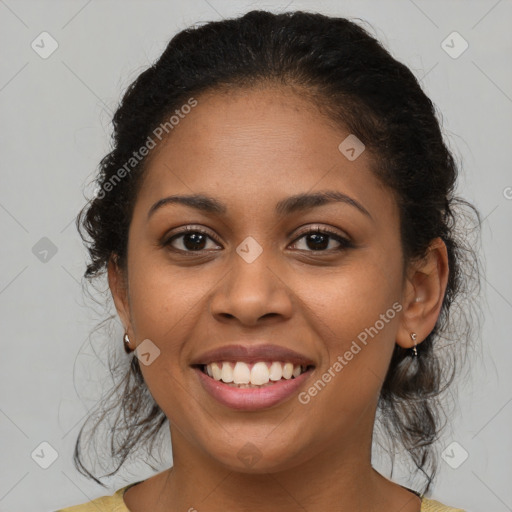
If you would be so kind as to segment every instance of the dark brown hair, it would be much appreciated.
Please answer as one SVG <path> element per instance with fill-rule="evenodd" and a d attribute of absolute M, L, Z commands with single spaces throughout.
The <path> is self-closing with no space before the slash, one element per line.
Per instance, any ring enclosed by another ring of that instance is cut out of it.
<path fill-rule="evenodd" d="M 264 11 L 252 11 L 239 18 L 214 22 L 181 31 L 169 43 L 162 55 L 129 86 L 113 119 L 113 149 L 102 159 L 96 182 L 100 190 L 77 216 L 77 226 L 91 257 L 84 276 L 90 280 L 105 274 L 109 258 L 115 257 L 121 267 L 125 269 L 128 234 L 134 205 L 145 169 L 146 157 L 128 169 L 126 164 L 137 150 L 145 145 L 160 124 L 194 96 L 223 89 L 231 90 L 263 84 L 294 88 L 306 92 L 311 101 L 335 123 L 348 129 L 362 141 L 374 157 L 374 173 L 392 192 L 399 207 L 404 265 L 424 256 L 431 241 L 440 236 L 448 249 L 449 277 L 440 315 L 434 329 L 418 347 L 418 358 L 396 344 L 380 396 L 377 419 L 385 430 L 392 460 L 401 446 L 427 480 L 423 492 L 428 492 L 436 471 L 437 459 L 434 447 L 447 417 L 447 410 L 441 398 L 453 379 L 474 331 L 475 299 L 480 287 L 479 262 L 470 237 L 478 233 L 480 215 L 473 205 L 454 195 L 458 170 L 454 158 L 444 142 L 435 108 L 410 70 L 391 56 L 377 40 L 358 24 L 346 19 L 299 11 L 276 14 Z M 148 391 L 136 357 L 124 355 L 117 369 L 119 379 L 108 399 L 98 404 L 101 414 L 92 431 L 93 437 L 99 425 L 108 417 L 112 417 L 109 458 L 118 465 L 108 476 L 115 474 L 135 448 L 151 441 L 150 452 L 156 437 L 167 419 Z M 103 485 L 82 463 L 82 437 L 87 421 L 79 432 L 73 459 L 79 471 Z"/>

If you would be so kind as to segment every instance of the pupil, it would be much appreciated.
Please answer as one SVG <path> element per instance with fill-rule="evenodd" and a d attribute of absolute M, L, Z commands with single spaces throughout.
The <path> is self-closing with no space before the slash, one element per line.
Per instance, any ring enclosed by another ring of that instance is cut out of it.
<path fill-rule="evenodd" d="M 200 243 L 204 243 L 204 235 L 203 235 L 199 233 L 194 233 L 192 234 L 188 234 L 184 236 L 184 238 L 183 242 L 185 246 L 188 250 L 197 249 L 201 250 L 203 248 Z M 192 241 L 190 244 L 186 242 L 191 240 Z"/>
<path fill-rule="evenodd" d="M 328 246 L 328 238 L 326 235 L 322 234 L 311 234 L 313 235 L 309 235 L 310 239 L 314 239 L 314 244 L 311 248 L 308 242 L 308 247 L 313 250 L 324 249 Z M 323 243 L 318 239 L 323 239 Z"/>

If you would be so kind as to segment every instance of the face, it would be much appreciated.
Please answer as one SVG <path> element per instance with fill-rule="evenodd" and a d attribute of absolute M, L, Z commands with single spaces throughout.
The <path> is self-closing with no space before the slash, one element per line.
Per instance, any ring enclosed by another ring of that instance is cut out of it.
<path fill-rule="evenodd" d="M 398 210 L 390 190 L 382 186 L 372 172 L 369 150 L 351 161 L 337 148 L 350 132 L 333 126 L 308 101 L 290 92 L 273 89 L 257 89 L 229 94 L 210 94 L 197 97 L 198 104 L 176 127 L 153 155 L 137 199 L 130 228 L 126 274 L 110 265 L 109 278 L 119 314 L 129 334 L 132 348 L 146 340 L 148 364 L 139 365 L 152 395 L 170 421 L 174 452 L 176 442 L 227 467 L 246 472 L 266 472 L 289 468 L 327 453 L 366 450 L 371 436 L 378 396 L 403 319 L 401 310 L 404 294 Z M 294 382 L 283 378 L 262 398 L 263 389 L 236 389 L 205 375 L 193 363 L 207 363 L 206 351 L 240 344 L 246 351 L 216 357 L 218 361 L 271 362 L 293 358 L 275 351 L 257 352 L 264 344 L 291 350 L 310 363 L 307 371 Z M 213 199 L 219 208 L 205 209 L 162 198 L 200 194 Z M 299 201 L 282 203 L 292 196 L 325 192 L 342 199 L 325 202 Z M 244 450 L 258 458 L 258 464 L 248 465 Z"/>

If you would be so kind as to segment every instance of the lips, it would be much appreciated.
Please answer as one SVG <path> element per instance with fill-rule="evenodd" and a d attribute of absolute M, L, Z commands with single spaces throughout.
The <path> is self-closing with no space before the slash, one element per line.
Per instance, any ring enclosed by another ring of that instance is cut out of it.
<path fill-rule="evenodd" d="M 297 393 L 304 384 L 312 375 L 315 365 L 312 359 L 295 351 L 281 346 L 265 344 L 266 345 L 230 345 L 210 350 L 193 359 L 191 365 L 203 389 L 207 395 L 226 407 L 241 411 L 253 411 L 260 410 L 275 406 Z M 241 362 L 249 365 L 262 362 L 281 361 L 304 367 L 304 372 L 290 378 L 284 378 L 258 387 L 236 387 L 213 378 L 204 371 L 206 366 L 220 361 L 226 362 Z"/>

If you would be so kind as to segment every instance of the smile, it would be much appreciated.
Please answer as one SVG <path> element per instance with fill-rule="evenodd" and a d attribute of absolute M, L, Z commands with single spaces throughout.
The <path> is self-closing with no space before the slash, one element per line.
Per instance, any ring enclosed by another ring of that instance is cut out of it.
<path fill-rule="evenodd" d="M 299 389 L 310 376 L 314 368 L 313 366 L 295 365 L 290 362 L 273 361 L 269 362 L 261 361 L 251 364 L 243 362 L 228 362 L 224 361 L 195 366 L 194 369 L 204 390 L 212 397 L 223 405 L 233 409 L 251 411 L 268 408 L 276 405 L 298 392 Z"/>

